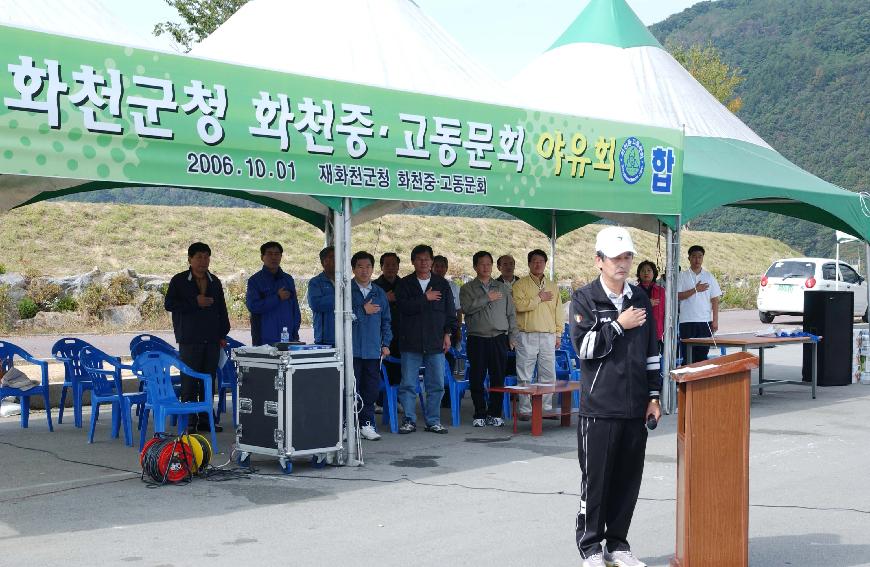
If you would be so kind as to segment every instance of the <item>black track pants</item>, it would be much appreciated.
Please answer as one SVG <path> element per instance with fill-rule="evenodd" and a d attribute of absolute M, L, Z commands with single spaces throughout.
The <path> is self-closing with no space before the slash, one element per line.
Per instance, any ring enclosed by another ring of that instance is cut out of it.
<path fill-rule="evenodd" d="M 630 549 L 627 538 L 641 483 L 644 463 L 647 433 L 643 419 L 616 419 L 581 417 L 578 426 L 578 455 L 581 471 L 581 502 L 575 525 L 577 546 L 583 558 L 601 552 L 604 539 L 610 552 Z"/>

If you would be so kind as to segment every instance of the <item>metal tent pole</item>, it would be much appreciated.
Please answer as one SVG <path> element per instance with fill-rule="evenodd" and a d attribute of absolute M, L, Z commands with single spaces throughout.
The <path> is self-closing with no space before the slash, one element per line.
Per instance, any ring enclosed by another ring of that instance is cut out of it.
<path fill-rule="evenodd" d="M 344 380 L 344 394 L 346 443 L 343 462 L 351 467 L 360 465 L 356 451 L 357 444 L 355 414 L 355 383 L 352 365 L 352 341 L 349 337 L 351 327 L 347 312 L 345 297 L 349 294 L 347 251 L 350 246 L 349 199 L 345 199 L 343 211 L 336 211 L 332 216 L 334 222 L 326 224 L 332 226 L 332 235 L 335 248 L 335 307 L 334 311 L 335 321 L 335 343 L 342 365 L 342 373 Z"/>
<path fill-rule="evenodd" d="M 549 265 L 550 279 L 555 282 L 555 273 L 556 251 L 557 229 L 557 225 L 556 210 L 554 209 L 551 213 L 551 228 L 549 242 L 550 240 L 550 261 Z"/>
<path fill-rule="evenodd" d="M 680 247 L 680 217 L 676 216 L 676 231 L 668 226 L 666 230 L 666 305 L 663 344 L 664 342 L 662 367 L 663 377 L 662 406 L 664 413 L 669 414 L 676 412 L 676 390 L 675 385 L 670 376 L 670 372 L 675 366 L 677 351 L 677 275 L 677 270 Z"/>

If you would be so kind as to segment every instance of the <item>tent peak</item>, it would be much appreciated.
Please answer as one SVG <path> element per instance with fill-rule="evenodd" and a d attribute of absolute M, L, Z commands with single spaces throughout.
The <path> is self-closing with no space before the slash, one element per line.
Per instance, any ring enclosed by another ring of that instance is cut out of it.
<path fill-rule="evenodd" d="M 591 0 L 585 8 L 548 50 L 552 50 L 561 46 L 576 43 L 597 43 L 624 48 L 647 46 L 661 48 L 661 45 L 628 5 L 625 0 Z"/>

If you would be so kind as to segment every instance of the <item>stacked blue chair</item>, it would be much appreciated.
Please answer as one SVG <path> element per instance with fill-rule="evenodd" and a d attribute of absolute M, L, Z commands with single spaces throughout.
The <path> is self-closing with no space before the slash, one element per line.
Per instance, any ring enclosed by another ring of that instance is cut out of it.
<path fill-rule="evenodd" d="M 231 393 L 232 401 L 232 414 L 234 427 L 238 426 L 237 403 L 237 391 L 238 377 L 235 366 L 230 359 L 232 349 L 241 347 L 245 345 L 229 336 L 225 337 L 226 343 L 224 350 L 227 359 L 223 367 L 217 369 L 218 390 L 218 403 L 214 421 L 219 424 L 221 414 L 226 412 L 226 394 L 228 390 Z"/>
<path fill-rule="evenodd" d="M 159 351 L 178 356 L 178 351 L 171 344 L 157 336 L 146 334 L 141 334 L 131 339 L 130 346 L 131 357 L 134 359 L 144 352 L 155 351 Z"/>
<path fill-rule="evenodd" d="M 123 425 L 125 445 L 133 446 L 132 420 L 132 406 L 136 405 L 141 410 L 147 400 L 145 392 L 124 393 L 122 381 L 122 370 L 132 370 L 132 367 L 122 364 L 119 358 L 111 356 L 95 347 L 89 346 L 83 348 L 80 353 L 81 362 L 86 373 L 92 381 L 91 402 L 92 409 L 88 439 L 88 443 L 93 443 L 96 424 L 99 418 L 99 409 L 102 404 L 111 404 L 112 414 L 112 430 L 111 435 L 113 439 L 117 438 L 120 425 Z M 141 428 L 142 413 L 140 410 L 140 424 Z"/>
<path fill-rule="evenodd" d="M 466 373 L 463 380 L 456 380 L 452 370 L 445 363 L 444 367 L 445 375 L 444 382 L 449 391 L 451 408 L 451 422 L 453 427 L 459 427 L 461 418 L 460 415 L 461 405 L 461 401 L 465 393 L 469 388 L 468 372 L 466 367 Z M 454 356 L 459 356 L 454 349 L 450 349 L 454 351 Z"/>
<path fill-rule="evenodd" d="M 0 363 L 5 371 L 14 366 L 15 357 L 40 367 L 41 373 L 40 385 L 26 390 L 22 390 L 17 388 L 0 386 L 0 398 L 11 396 L 18 397 L 21 403 L 20 424 L 22 428 L 28 428 L 30 405 L 30 396 L 41 395 L 44 400 L 49 431 L 53 431 L 49 393 L 48 370 L 48 363 L 37 359 L 20 347 L 5 341 L 0 341 Z"/>
<path fill-rule="evenodd" d="M 86 375 L 82 367 L 79 355 L 82 348 L 92 346 L 88 343 L 80 339 L 67 337 L 59 340 L 52 346 L 52 353 L 55 358 L 63 363 L 65 372 L 59 408 L 58 423 L 62 423 L 68 389 L 72 390 L 73 398 L 74 424 L 77 428 L 82 428 L 82 403 L 84 392 L 93 388 L 90 377 Z"/>
<path fill-rule="evenodd" d="M 569 353 L 563 349 L 557 349 L 555 352 L 556 380 L 580 381 L 580 372 L 579 368 L 575 367 Z M 580 395 L 579 391 L 572 392 L 572 406 L 579 409 L 579 399 Z"/>
<path fill-rule="evenodd" d="M 384 426 L 388 424 L 392 433 L 398 433 L 398 403 L 397 396 L 399 385 L 391 385 L 389 381 L 385 365 L 381 363 L 382 387 L 384 394 L 384 399 L 382 423 Z M 420 401 L 421 407 L 425 408 L 425 405 L 422 390 L 418 380 L 417 391 Z M 383 361 L 399 365 L 402 362 L 399 358 L 388 356 Z"/>
<path fill-rule="evenodd" d="M 149 414 L 154 412 L 154 433 L 165 433 L 165 421 L 168 416 L 178 416 L 179 433 L 186 429 L 188 415 L 202 413 L 207 414 L 211 431 L 211 439 L 213 450 L 217 453 L 217 442 L 214 427 L 212 378 L 209 374 L 195 371 L 182 362 L 178 357 L 159 351 L 141 353 L 133 362 L 132 371 L 145 383 L 146 401 L 145 406 L 141 413 L 140 440 L 140 452 L 144 445 L 148 426 Z M 173 387 L 172 374 L 174 368 L 189 377 L 203 381 L 205 400 L 194 402 L 180 402 Z"/>

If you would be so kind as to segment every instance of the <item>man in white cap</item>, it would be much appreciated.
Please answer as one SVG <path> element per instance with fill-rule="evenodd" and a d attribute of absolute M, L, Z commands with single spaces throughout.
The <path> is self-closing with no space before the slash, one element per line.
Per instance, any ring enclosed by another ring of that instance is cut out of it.
<path fill-rule="evenodd" d="M 646 567 L 631 551 L 627 537 L 641 483 L 647 436 L 645 425 L 648 419 L 660 417 L 659 399 L 661 387 L 660 365 L 655 326 L 651 314 L 651 305 L 647 295 L 627 281 L 636 252 L 630 234 L 623 227 L 606 227 L 597 234 L 595 262 L 601 276 L 573 293 L 570 316 L 570 337 L 581 361 L 582 385 L 578 439 L 578 454 L 581 471 L 581 502 L 575 525 L 577 546 L 584 560 L 583 567 Z"/>

